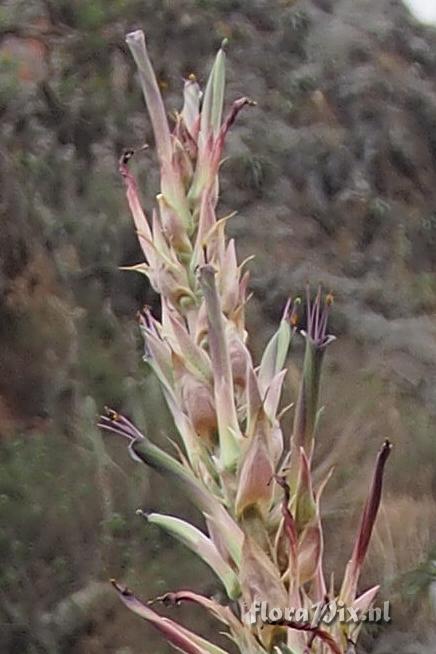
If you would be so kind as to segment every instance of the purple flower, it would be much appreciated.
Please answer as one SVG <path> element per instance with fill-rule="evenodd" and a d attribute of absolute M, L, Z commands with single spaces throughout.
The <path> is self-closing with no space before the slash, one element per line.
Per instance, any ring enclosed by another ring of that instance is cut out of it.
<path fill-rule="evenodd" d="M 328 344 L 335 340 L 336 337 L 327 333 L 328 321 L 330 310 L 334 299 L 331 292 L 323 296 L 322 287 L 319 286 L 317 294 L 313 301 L 310 296 L 310 286 L 308 285 L 306 290 L 307 304 L 307 321 L 306 330 L 301 332 L 318 350 L 322 350 L 326 348 Z"/>

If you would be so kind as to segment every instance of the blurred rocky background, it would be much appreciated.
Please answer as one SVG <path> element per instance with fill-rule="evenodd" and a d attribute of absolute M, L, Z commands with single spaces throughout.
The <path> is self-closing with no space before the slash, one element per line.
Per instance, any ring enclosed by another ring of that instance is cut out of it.
<path fill-rule="evenodd" d="M 372 460 L 381 441 L 388 436 L 395 444 L 372 554 L 364 576 L 366 585 L 382 578 L 382 597 L 392 600 L 393 623 L 366 630 L 361 652 L 414 654 L 434 651 L 436 560 L 436 274 L 436 28 L 419 23 L 398 0 L 2 0 L 0 12 L 0 649 L 3 654 L 126 654 L 168 651 L 152 633 L 114 601 L 107 580 L 114 575 L 132 585 L 144 598 L 187 585 L 211 594 L 217 591 L 209 574 L 188 552 L 134 517 L 137 506 L 186 512 L 190 509 L 154 476 L 147 477 L 115 442 L 95 430 L 96 417 L 105 404 L 124 409 L 161 443 L 175 434 L 156 386 L 142 361 L 135 314 L 144 303 L 157 303 L 143 278 L 117 268 L 141 260 L 115 162 L 123 148 L 152 143 L 150 128 L 123 34 L 139 26 L 145 31 L 169 113 L 179 108 L 182 79 L 193 71 L 202 82 L 221 39 L 229 38 L 228 100 L 247 94 L 259 103 L 237 122 L 223 167 L 222 211 L 239 210 L 229 228 L 238 241 L 240 258 L 252 254 L 251 346 L 256 352 L 274 329 L 287 296 L 303 293 L 306 282 L 321 283 L 336 296 L 331 326 L 339 341 L 329 350 L 323 391 L 326 407 L 320 434 L 319 475 L 335 464 L 336 472 L 325 501 L 329 569 L 340 571 L 347 559 Z M 152 147 L 136 160 L 145 206 L 150 209 L 158 186 Z M 294 399 L 302 350 L 298 342 L 291 356 L 286 401 Z M 201 619 L 189 609 L 186 620 Z M 205 633 L 216 626 L 204 622 Z"/>

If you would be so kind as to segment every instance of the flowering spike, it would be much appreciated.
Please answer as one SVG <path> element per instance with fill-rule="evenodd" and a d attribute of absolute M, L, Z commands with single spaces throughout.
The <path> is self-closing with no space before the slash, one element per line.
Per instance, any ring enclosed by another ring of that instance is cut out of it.
<path fill-rule="evenodd" d="M 134 151 L 127 151 L 118 164 L 145 261 L 129 268 L 147 276 L 161 300 L 161 317 L 158 321 L 146 307 L 139 315 L 139 325 L 144 338 L 144 357 L 158 380 L 179 437 L 172 457 L 157 446 L 125 417 L 111 410 L 100 421 L 100 427 L 125 439 L 132 457 L 161 473 L 174 489 L 181 490 L 202 514 L 204 530 L 178 518 L 155 513 L 146 518 L 181 541 L 215 571 L 235 604 L 224 607 L 215 601 L 189 591 L 168 594 L 160 600 L 173 605 L 186 600 L 202 606 L 228 628 L 230 638 L 242 654 L 346 654 L 350 637 L 354 641 L 360 627 L 283 621 L 278 624 L 253 624 L 241 615 L 254 601 L 266 601 L 271 606 L 301 610 L 336 597 L 333 577 L 327 590 L 323 569 L 323 539 L 319 501 L 329 474 L 314 493 L 311 466 L 319 410 L 318 403 L 322 362 L 327 345 L 333 340 L 327 325 L 332 299 L 319 288 L 313 301 L 307 289 L 306 345 L 303 371 L 295 412 L 291 447 L 284 445 L 281 420 L 287 408 L 280 407 L 288 350 L 298 326 L 298 299 L 287 303 L 278 329 L 267 345 L 258 367 L 250 351 L 245 315 L 249 276 L 238 263 L 235 242 L 226 240 L 226 224 L 232 214 L 217 220 L 218 176 L 226 137 L 242 108 L 255 103 L 244 97 L 235 101 L 223 121 L 225 58 L 223 48 L 217 54 L 201 104 L 201 92 L 194 75 L 185 80 L 183 107 L 170 134 L 162 98 L 147 54 L 143 32 L 132 33 L 126 38 L 138 67 L 140 80 L 153 128 L 160 166 L 161 184 L 150 225 L 141 207 L 136 181 L 127 165 Z M 349 608 L 367 609 L 375 597 L 376 587 L 356 598 L 357 584 L 380 502 L 383 471 L 390 445 L 385 444 L 377 460 L 375 475 L 340 594 Z M 124 604 L 159 630 L 174 649 L 189 654 L 226 654 L 223 650 L 142 604 L 130 591 L 113 582 Z"/>

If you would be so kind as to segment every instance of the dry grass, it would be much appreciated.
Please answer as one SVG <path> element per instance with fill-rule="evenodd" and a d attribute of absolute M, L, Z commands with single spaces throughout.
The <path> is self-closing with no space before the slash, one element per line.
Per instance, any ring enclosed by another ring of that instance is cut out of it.
<path fill-rule="evenodd" d="M 381 510 L 380 517 L 375 536 L 373 550 L 374 556 L 371 562 L 371 567 L 377 575 L 377 567 L 383 578 L 388 579 L 410 570 L 419 562 L 425 560 L 434 542 L 436 533 L 436 504 L 433 498 L 429 496 L 416 499 L 407 495 L 400 496 L 396 495 L 386 497 Z"/>

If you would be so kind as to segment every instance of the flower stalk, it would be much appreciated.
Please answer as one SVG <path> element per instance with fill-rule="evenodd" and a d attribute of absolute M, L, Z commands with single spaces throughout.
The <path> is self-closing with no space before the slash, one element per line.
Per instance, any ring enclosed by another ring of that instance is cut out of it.
<path fill-rule="evenodd" d="M 225 43 L 217 54 L 203 95 L 193 74 L 185 81 L 183 106 L 171 130 L 141 30 L 127 35 L 152 125 L 161 174 L 161 188 L 150 220 L 142 209 L 136 179 L 130 167 L 133 151 L 125 152 L 118 167 L 125 184 L 127 200 L 145 260 L 130 269 L 146 275 L 161 301 L 161 321 L 146 307 L 138 317 L 144 341 L 144 357 L 158 380 L 180 437 L 178 458 L 165 453 L 125 417 L 108 409 L 99 426 L 126 439 L 132 458 L 160 472 L 172 487 L 183 492 L 199 511 L 205 524 L 202 529 L 176 517 L 154 513 L 144 516 L 147 522 L 161 528 L 195 552 L 215 572 L 229 599 L 227 606 L 187 590 L 165 596 L 175 605 L 186 600 L 200 605 L 226 626 L 230 637 L 242 654 L 346 654 L 352 631 L 345 625 L 302 625 L 290 621 L 274 624 L 249 623 L 241 616 L 252 602 L 266 601 L 273 607 L 309 608 L 316 601 L 339 598 L 347 605 L 369 610 L 378 589 L 373 588 L 358 597 L 357 585 L 381 499 L 383 472 L 390 448 L 387 441 L 379 454 L 368 500 L 364 509 L 356 542 L 340 592 L 326 588 L 323 570 L 323 541 L 320 502 L 323 485 L 315 489 L 312 477 L 312 456 L 318 424 L 321 371 L 327 345 L 335 338 L 327 332 L 332 295 L 323 296 L 321 288 L 313 301 L 308 288 L 306 306 L 305 355 L 291 438 L 285 439 L 282 432 L 282 393 L 288 353 L 299 324 L 300 299 L 288 300 L 278 327 L 257 365 L 250 351 L 245 319 L 249 274 L 238 264 L 234 240 L 226 241 L 225 229 L 229 217 L 216 217 L 219 188 L 218 174 L 227 135 L 243 107 L 256 104 L 247 98 L 236 99 L 224 120 Z M 224 650 L 156 612 L 120 584 L 112 582 L 124 605 L 156 628 L 176 650 L 190 654 L 227 654 Z"/>

